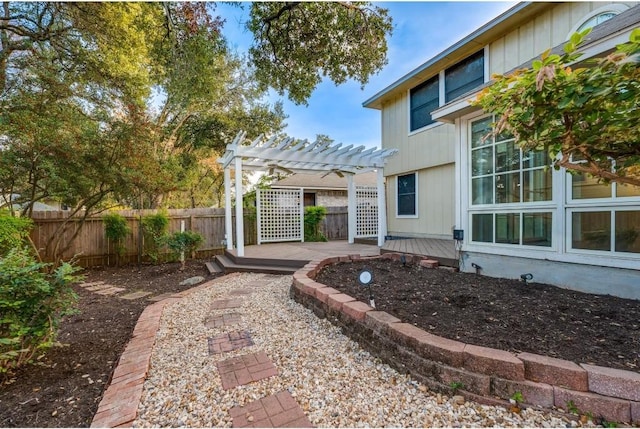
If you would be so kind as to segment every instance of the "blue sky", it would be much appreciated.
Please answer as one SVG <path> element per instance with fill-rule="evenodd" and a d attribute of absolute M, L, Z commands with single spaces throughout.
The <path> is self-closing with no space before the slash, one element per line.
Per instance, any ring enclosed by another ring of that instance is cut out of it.
<path fill-rule="evenodd" d="M 375 2 L 379 6 L 388 8 L 393 19 L 394 32 L 388 42 L 388 64 L 380 73 L 371 77 L 369 83 L 362 89 L 359 83 L 351 81 L 338 86 L 327 80 L 319 85 L 308 102 L 308 106 L 297 106 L 284 98 L 284 112 L 288 115 L 286 133 L 292 137 L 313 140 L 317 134 L 325 134 L 339 143 L 380 147 L 380 111 L 361 107 L 364 101 L 423 63 L 514 5 L 514 2 Z M 250 3 L 243 3 L 245 10 L 227 5 L 218 4 L 217 12 L 226 20 L 223 32 L 232 46 L 240 53 L 246 53 L 251 43 L 251 34 L 244 29 Z M 280 98 L 274 92 L 270 97 L 273 101 Z"/>

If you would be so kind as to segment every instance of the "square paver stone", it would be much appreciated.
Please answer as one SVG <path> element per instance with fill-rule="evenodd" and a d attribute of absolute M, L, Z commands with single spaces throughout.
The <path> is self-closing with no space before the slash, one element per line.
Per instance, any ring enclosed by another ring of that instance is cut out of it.
<path fill-rule="evenodd" d="M 243 302 L 242 298 L 232 298 L 228 299 L 222 299 L 213 301 L 210 308 L 213 310 L 224 309 L 238 308 L 242 306 Z"/>
<path fill-rule="evenodd" d="M 235 289 L 228 292 L 228 295 L 233 296 L 241 296 L 253 293 L 254 291 L 254 289 L 244 288 L 240 288 L 242 289 Z"/>
<path fill-rule="evenodd" d="M 233 325 L 237 324 L 241 322 L 241 313 L 227 313 L 229 314 L 215 315 L 208 318 L 204 320 L 205 327 L 210 328 L 219 328 Z"/>
<path fill-rule="evenodd" d="M 247 384 L 277 375 L 278 371 L 274 364 L 268 357 L 265 352 L 258 352 L 256 353 L 248 354 L 231 358 L 217 363 L 217 367 L 221 378 L 223 389 L 227 390 L 237 386 Z"/>
<path fill-rule="evenodd" d="M 151 292 L 145 291 L 136 291 L 138 292 L 134 292 L 127 294 L 119 296 L 122 299 L 128 300 L 132 300 L 144 297 L 151 294 Z"/>
<path fill-rule="evenodd" d="M 221 334 L 217 336 L 208 338 L 208 349 L 210 355 L 223 353 L 254 345 L 249 332 L 245 330 L 243 331 L 235 331 Z"/>
<path fill-rule="evenodd" d="M 112 287 L 110 288 L 101 290 L 94 292 L 101 295 L 114 295 L 117 293 L 125 290 L 124 288 Z"/>
<path fill-rule="evenodd" d="M 275 428 L 282 427 L 313 427 L 313 426 L 299 405 L 287 390 L 285 390 L 249 403 L 243 406 L 237 406 L 230 409 L 229 412 L 232 418 L 232 427 L 271 427 Z"/>

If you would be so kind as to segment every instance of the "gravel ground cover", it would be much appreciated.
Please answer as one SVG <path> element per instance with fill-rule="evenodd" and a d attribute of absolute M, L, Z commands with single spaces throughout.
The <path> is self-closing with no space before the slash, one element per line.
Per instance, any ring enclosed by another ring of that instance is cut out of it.
<path fill-rule="evenodd" d="M 316 427 L 490 427 L 559 427 L 576 426 L 578 422 L 528 408 L 517 414 L 500 407 L 485 406 L 469 402 L 461 404 L 445 395 L 433 393 L 407 375 L 400 374 L 358 346 L 325 319 L 319 319 L 310 311 L 288 298 L 291 277 L 256 274 L 243 274 L 220 280 L 210 287 L 196 292 L 165 308 L 151 359 L 151 367 L 145 383 L 135 427 L 169 426 L 230 427 L 232 422 L 227 410 L 287 389 Z M 278 369 L 279 375 L 224 391 L 215 364 L 230 357 L 264 351 Z M 227 353 L 209 355 L 206 339 L 234 329 L 248 329 L 255 345 Z M 253 293 L 244 296 L 241 308 L 212 310 L 210 305 L 215 300 L 229 297 L 229 293 L 240 288 L 253 288 Z M 213 316 L 228 313 L 241 313 L 240 321 L 233 327 L 206 327 L 204 321 Z"/>

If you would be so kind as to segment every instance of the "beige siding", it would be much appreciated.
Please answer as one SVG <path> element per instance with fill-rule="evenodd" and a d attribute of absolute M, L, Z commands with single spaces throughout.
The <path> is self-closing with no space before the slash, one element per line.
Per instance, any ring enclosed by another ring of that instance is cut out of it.
<path fill-rule="evenodd" d="M 452 163 L 454 159 L 454 145 L 455 141 L 454 134 L 455 127 L 453 125 L 445 124 L 435 126 L 422 131 L 409 134 L 408 105 L 408 94 L 403 94 L 384 106 L 382 113 L 382 148 L 398 148 L 400 153 L 390 158 L 385 167 L 385 177 L 402 172 L 414 171 L 434 166 Z"/>
<path fill-rule="evenodd" d="M 538 16 L 533 20 L 517 28 L 491 43 L 489 47 L 489 63 L 490 73 L 504 73 L 526 62 L 539 55 L 547 49 L 561 44 L 566 41 L 569 34 L 573 27 L 591 12 L 613 2 L 570 2 L 559 4 Z M 638 3 L 637 2 L 622 2 L 630 7 Z"/>
<path fill-rule="evenodd" d="M 452 228 L 455 222 L 454 217 L 454 188 L 455 184 L 454 169 L 453 163 L 418 171 L 418 218 L 397 218 L 396 213 L 396 182 L 395 177 L 389 177 L 387 181 L 388 191 L 388 234 L 398 236 L 451 238 Z"/>

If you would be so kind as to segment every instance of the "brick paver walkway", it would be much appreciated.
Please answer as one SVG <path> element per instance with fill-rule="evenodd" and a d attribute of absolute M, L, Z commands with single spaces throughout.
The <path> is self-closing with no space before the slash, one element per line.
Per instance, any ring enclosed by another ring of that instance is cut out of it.
<path fill-rule="evenodd" d="M 229 299 L 224 299 L 213 301 L 211 305 L 211 310 L 227 309 L 242 307 L 243 301 L 241 298 L 231 298 Z"/>
<path fill-rule="evenodd" d="M 207 328 L 218 328 L 230 326 L 237 324 L 241 322 L 241 315 L 238 313 L 229 313 L 225 314 L 212 316 L 206 319 L 204 323 Z"/>
<path fill-rule="evenodd" d="M 265 352 L 259 352 L 235 357 L 216 363 L 222 382 L 223 389 L 227 390 L 235 387 L 278 375 L 278 370 L 268 357 Z"/>
<path fill-rule="evenodd" d="M 217 336 L 208 338 L 208 349 L 210 355 L 228 352 L 253 345 L 253 342 L 249 331 L 231 331 L 233 332 L 224 333 Z"/>
<path fill-rule="evenodd" d="M 295 400 L 288 391 L 282 391 L 275 394 L 260 399 L 243 406 L 232 407 L 229 412 L 232 418 L 232 427 L 313 427 L 311 423 Z"/>

